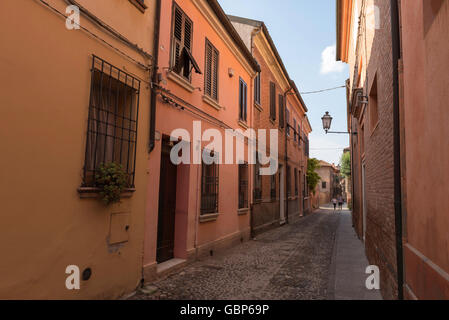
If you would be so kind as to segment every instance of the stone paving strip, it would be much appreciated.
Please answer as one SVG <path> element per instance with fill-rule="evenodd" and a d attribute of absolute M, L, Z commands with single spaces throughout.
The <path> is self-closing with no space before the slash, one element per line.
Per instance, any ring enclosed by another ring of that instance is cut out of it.
<path fill-rule="evenodd" d="M 197 261 L 189 265 L 181 272 L 146 286 L 128 299 L 145 300 L 173 299 L 182 300 L 254 300 L 262 299 L 273 300 L 323 300 L 328 298 L 328 284 L 334 243 L 340 215 L 329 211 L 320 210 L 294 223 L 270 231 L 260 235 L 254 240 L 224 251 L 220 254 Z"/>

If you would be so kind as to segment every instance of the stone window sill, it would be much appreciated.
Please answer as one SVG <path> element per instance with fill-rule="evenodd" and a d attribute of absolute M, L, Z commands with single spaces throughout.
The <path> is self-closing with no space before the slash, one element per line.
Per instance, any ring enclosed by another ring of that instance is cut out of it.
<path fill-rule="evenodd" d="M 188 80 L 187 80 L 181 76 L 172 71 L 169 71 L 167 75 L 167 78 L 173 81 L 189 92 L 192 93 L 195 89 Z"/>
<path fill-rule="evenodd" d="M 217 220 L 219 216 L 219 213 L 215 213 L 213 214 L 204 214 L 200 215 L 199 222 L 202 223 L 213 222 Z"/>
<path fill-rule="evenodd" d="M 206 95 L 203 95 L 202 100 L 203 98 L 203 101 L 218 111 L 222 109 L 222 108 L 218 103 L 217 101 L 216 101 L 212 98 Z"/>
<path fill-rule="evenodd" d="M 99 188 L 85 187 L 81 187 L 77 190 L 81 199 L 95 199 L 100 197 L 100 190 Z M 121 195 L 122 198 L 131 198 L 136 190 L 137 189 L 131 188 L 129 188 L 124 191 Z"/>
<path fill-rule="evenodd" d="M 241 120 L 238 121 L 239 126 L 240 126 L 246 130 L 249 128 L 246 122 L 245 122 Z"/>
<path fill-rule="evenodd" d="M 137 9 L 143 13 L 145 12 L 145 11 L 148 7 L 145 5 L 144 0 L 128 0 L 135 6 L 136 6 Z"/>
<path fill-rule="evenodd" d="M 241 216 L 248 214 L 250 209 L 248 208 L 241 208 L 243 209 L 238 209 L 238 215 Z"/>

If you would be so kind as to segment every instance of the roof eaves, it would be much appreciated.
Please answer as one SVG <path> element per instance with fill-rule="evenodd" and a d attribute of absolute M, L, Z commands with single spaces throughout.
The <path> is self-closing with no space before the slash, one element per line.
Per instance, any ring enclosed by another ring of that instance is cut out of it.
<path fill-rule="evenodd" d="M 255 59 L 252 54 L 248 49 L 236 30 L 235 29 L 230 20 L 221 7 L 217 0 L 207 0 L 207 2 L 217 16 L 220 21 L 235 43 L 239 48 L 252 67 L 256 72 L 260 72 L 260 67 L 258 63 Z"/>

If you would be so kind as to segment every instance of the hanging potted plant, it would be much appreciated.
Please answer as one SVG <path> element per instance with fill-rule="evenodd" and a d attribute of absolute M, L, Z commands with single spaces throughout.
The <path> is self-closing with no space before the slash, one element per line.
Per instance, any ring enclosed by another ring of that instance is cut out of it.
<path fill-rule="evenodd" d="M 112 162 L 110 163 L 102 163 L 97 170 L 95 178 L 96 178 L 96 187 L 100 189 L 100 196 L 102 201 L 107 205 L 115 203 L 120 202 L 122 192 L 124 192 L 127 187 L 127 175 L 123 169 L 123 165 Z"/>

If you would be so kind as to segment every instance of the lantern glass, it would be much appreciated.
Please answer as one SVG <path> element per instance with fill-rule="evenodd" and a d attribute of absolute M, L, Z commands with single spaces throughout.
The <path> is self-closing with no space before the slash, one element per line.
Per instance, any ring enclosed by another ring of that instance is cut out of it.
<path fill-rule="evenodd" d="M 329 114 L 329 112 L 326 112 L 324 116 L 322 117 L 323 127 L 326 132 L 329 130 L 330 130 L 332 121 L 333 119 Z"/>

